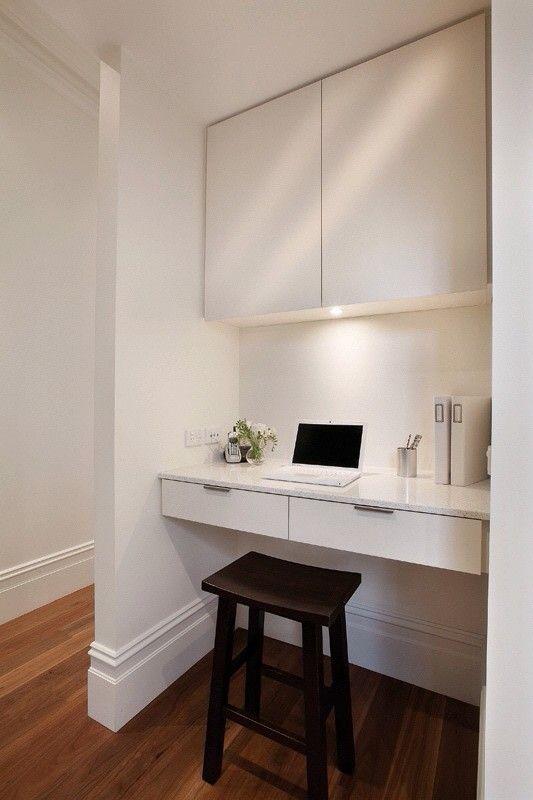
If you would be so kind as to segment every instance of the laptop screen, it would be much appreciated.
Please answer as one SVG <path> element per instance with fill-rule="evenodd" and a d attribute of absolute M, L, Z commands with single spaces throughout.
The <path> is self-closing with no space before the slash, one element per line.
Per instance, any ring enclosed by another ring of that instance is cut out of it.
<path fill-rule="evenodd" d="M 359 464 L 363 430 L 363 425 L 331 424 L 299 423 L 292 463 L 335 467 L 358 468 Z"/>

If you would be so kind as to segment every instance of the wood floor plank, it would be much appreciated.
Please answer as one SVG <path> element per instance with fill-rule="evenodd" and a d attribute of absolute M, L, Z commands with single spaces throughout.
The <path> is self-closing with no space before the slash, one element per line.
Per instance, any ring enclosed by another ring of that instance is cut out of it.
<path fill-rule="evenodd" d="M 135 779 L 137 766 L 147 753 L 160 753 L 181 733 L 180 720 L 184 719 L 186 724 L 194 724 L 196 703 L 196 698 L 202 699 L 201 685 L 196 688 L 186 685 L 179 691 L 166 691 L 120 731 L 101 742 L 95 739 L 94 748 L 83 748 L 68 770 L 57 772 L 53 777 L 49 791 L 42 794 L 42 800 L 68 800 L 75 795 L 78 800 L 87 798 L 121 796 L 116 794 L 124 784 Z"/>
<path fill-rule="evenodd" d="M 123 792 L 130 789 L 149 768 L 152 762 L 157 762 L 163 755 L 168 747 L 189 738 L 197 727 L 203 733 L 206 709 L 206 695 L 205 688 L 208 683 L 210 668 L 210 656 L 191 669 L 179 682 L 164 692 L 120 731 L 93 752 L 84 753 L 67 775 L 58 775 L 47 797 L 54 800 L 68 800 L 75 792 L 77 798 L 111 798 L 123 796 Z"/>
<path fill-rule="evenodd" d="M 29 731 L 54 712 L 57 707 L 65 704 L 71 694 L 84 688 L 89 660 L 85 646 L 81 651 L 13 691 L 0 700 L 0 753 L 11 741 L 25 738 Z"/>
<path fill-rule="evenodd" d="M 68 773 L 82 753 L 93 751 L 95 746 L 101 747 L 103 739 L 111 739 L 114 735 L 86 716 L 86 692 L 83 686 L 69 698 L 67 703 L 48 718 L 47 722 L 35 730 L 12 752 L 12 747 L 7 748 L 8 763 L 3 763 L 1 769 L 4 780 L 0 787 L 0 800 L 33 800 L 47 796 L 49 786 L 61 775 Z M 2 761 L 5 753 L 1 753 Z"/>
<path fill-rule="evenodd" d="M 2 654 L 0 670 L 0 677 L 8 672 L 26 664 L 30 660 L 34 661 L 37 656 L 45 653 L 56 645 L 61 645 L 68 639 L 82 632 L 87 633 L 88 637 L 92 637 L 93 625 L 93 613 L 90 611 L 82 615 L 74 614 L 72 619 L 53 626 L 38 626 L 27 633 L 23 633 L 18 637 L 13 637 L 2 650 Z"/>
<path fill-rule="evenodd" d="M 446 697 L 446 703 L 434 790 L 433 800 L 457 800 L 457 787 L 461 787 L 461 800 L 475 800 L 477 791 L 476 771 L 467 767 L 477 761 L 479 734 L 479 708 Z"/>
<path fill-rule="evenodd" d="M 88 648 L 93 636 L 91 624 L 86 624 L 80 631 L 58 643 L 24 663 L 0 676 L 0 698 L 4 697 L 63 661 L 70 658 L 83 648 Z"/>
<path fill-rule="evenodd" d="M 42 626 L 50 629 L 56 622 L 93 613 L 94 603 L 94 586 L 88 586 L 66 596 L 0 625 L 0 652 L 4 652 L 9 641 Z"/>
<path fill-rule="evenodd" d="M 305 757 L 233 723 L 228 723 L 222 776 L 214 787 L 202 782 L 201 772 L 211 657 L 205 657 L 115 735 L 89 718 L 86 712 L 87 650 L 92 638 L 92 592 L 84 590 L 23 617 L 19 628 L 13 622 L 0 627 L 0 694 L 0 800 L 229 800 L 306 800 Z M 341 775 L 336 768 L 333 714 L 328 720 L 328 769 L 330 800 L 459 800 L 475 800 L 478 726 L 478 709 L 354 666 L 350 670 L 356 743 L 356 770 L 354 776 Z M 303 732 L 303 705 L 298 690 L 264 679 L 263 714 L 272 721 L 296 732 Z M 265 655 L 269 664 L 301 673 L 301 649 L 266 638 Z M 231 701 L 242 705 L 243 669 L 232 680 Z M 237 632 L 238 646 L 243 640 L 242 632 Z"/>
<path fill-rule="evenodd" d="M 408 701 L 404 710 L 402 725 L 397 738 L 396 747 L 392 762 L 394 767 L 390 772 L 384 792 L 385 800 L 432 800 L 446 698 L 413 686 L 410 690 Z"/>

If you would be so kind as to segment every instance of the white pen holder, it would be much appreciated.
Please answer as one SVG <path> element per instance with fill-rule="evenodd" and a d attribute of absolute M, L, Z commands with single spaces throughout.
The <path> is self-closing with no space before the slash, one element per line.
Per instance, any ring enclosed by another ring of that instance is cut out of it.
<path fill-rule="evenodd" d="M 397 470 L 397 475 L 401 477 L 417 477 L 417 451 L 415 448 L 397 447 L 397 454 L 398 461 Z"/>

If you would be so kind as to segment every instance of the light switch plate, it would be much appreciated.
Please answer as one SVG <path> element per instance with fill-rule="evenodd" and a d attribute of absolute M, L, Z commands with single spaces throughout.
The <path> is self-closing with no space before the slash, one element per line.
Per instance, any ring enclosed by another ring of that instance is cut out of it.
<path fill-rule="evenodd" d="M 204 432 L 204 443 L 209 445 L 216 444 L 220 443 L 222 436 L 220 428 L 206 428 Z"/>

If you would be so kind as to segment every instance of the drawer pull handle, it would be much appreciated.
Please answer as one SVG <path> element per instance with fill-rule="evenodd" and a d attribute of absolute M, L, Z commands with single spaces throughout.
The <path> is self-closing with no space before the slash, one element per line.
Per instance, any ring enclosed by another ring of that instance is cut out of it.
<path fill-rule="evenodd" d="M 213 485 L 203 485 L 203 488 L 210 491 L 213 491 L 225 493 L 228 493 L 232 490 L 228 487 Z"/>
<path fill-rule="evenodd" d="M 354 510 L 360 510 L 369 511 L 387 514 L 394 514 L 394 509 L 387 508 L 369 505 L 359 504 L 354 504 Z"/>

